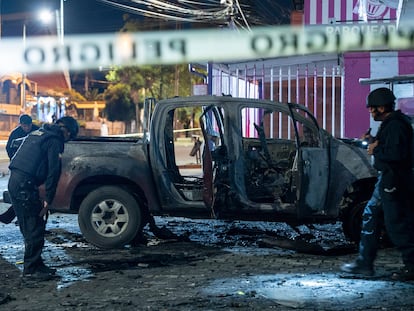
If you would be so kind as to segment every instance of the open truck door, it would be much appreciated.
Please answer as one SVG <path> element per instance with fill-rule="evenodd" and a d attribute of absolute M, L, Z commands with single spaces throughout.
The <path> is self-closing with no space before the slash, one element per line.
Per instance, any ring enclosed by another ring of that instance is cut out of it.
<path fill-rule="evenodd" d="M 321 132 L 315 118 L 309 112 L 298 105 L 293 104 L 289 104 L 289 106 L 296 136 L 297 148 L 297 156 L 295 165 L 297 170 L 297 186 L 299 199 L 297 212 L 299 217 L 306 217 L 318 215 L 323 215 L 325 211 L 326 198 L 329 184 L 329 160 L 328 149 L 322 146 Z"/>

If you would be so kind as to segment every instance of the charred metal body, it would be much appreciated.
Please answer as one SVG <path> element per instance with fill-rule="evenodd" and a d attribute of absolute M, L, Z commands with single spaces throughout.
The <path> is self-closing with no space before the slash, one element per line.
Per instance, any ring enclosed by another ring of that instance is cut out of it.
<path fill-rule="evenodd" d="M 333 221 L 340 219 L 348 226 L 348 235 L 358 231 L 358 204 L 368 199 L 370 189 L 375 183 L 376 175 L 364 148 L 336 139 L 319 127 L 316 120 L 306 108 L 300 105 L 227 97 L 198 96 L 194 97 L 169 99 L 157 103 L 152 113 L 145 116 L 152 123 L 144 137 L 100 137 L 80 138 L 66 144 L 62 162 L 62 172 L 55 200 L 52 207 L 54 211 L 78 213 L 81 231 L 89 241 L 98 246 L 106 248 L 118 247 L 130 242 L 149 220 L 150 214 L 204 218 L 209 217 L 238 220 L 259 220 L 287 222 L 294 224 Z M 177 161 L 175 141 L 174 120 L 181 109 L 192 109 L 199 114 L 198 122 L 205 142 L 209 140 L 209 133 L 213 130 L 218 134 L 213 148 L 207 142 L 202 149 L 202 165 L 199 172 L 193 175 L 184 174 Z"/>

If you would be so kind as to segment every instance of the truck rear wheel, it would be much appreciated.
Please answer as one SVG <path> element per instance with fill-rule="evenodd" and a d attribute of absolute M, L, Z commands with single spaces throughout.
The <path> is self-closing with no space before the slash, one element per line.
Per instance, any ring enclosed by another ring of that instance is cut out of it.
<path fill-rule="evenodd" d="M 343 216 L 343 220 L 342 225 L 344 234 L 347 239 L 358 244 L 359 244 L 361 236 L 362 218 L 363 212 L 368 200 L 364 200 L 366 201 L 361 201 L 356 203 L 348 208 L 345 212 Z M 381 247 L 389 247 L 393 245 L 389 238 L 384 225 L 380 228 L 379 237 L 379 242 Z"/>
<path fill-rule="evenodd" d="M 78 221 L 81 232 L 87 241 L 101 248 L 118 248 L 130 242 L 136 235 L 141 225 L 141 213 L 139 204 L 132 195 L 120 187 L 112 186 L 103 186 L 93 191 L 85 197 L 80 206 L 78 217 Z"/>
<path fill-rule="evenodd" d="M 361 200 L 351 205 L 343 211 L 342 220 L 342 226 L 345 237 L 351 241 L 358 244 L 360 240 L 362 221 L 362 214 L 366 204 L 367 204 L 368 200 Z"/>

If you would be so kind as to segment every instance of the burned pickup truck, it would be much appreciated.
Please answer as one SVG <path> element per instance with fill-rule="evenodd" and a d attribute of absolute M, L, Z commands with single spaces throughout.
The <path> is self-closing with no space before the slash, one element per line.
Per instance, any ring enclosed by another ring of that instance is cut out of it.
<path fill-rule="evenodd" d="M 141 231 L 152 215 L 182 216 L 192 218 L 215 218 L 233 220 L 257 220 L 289 223 L 293 225 L 329 222 L 343 220 L 345 235 L 354 240 L 359 234 L 361 210 L 372 191 L 377 176 L 364 149 L 337 139 L 319 127 L 317 121 L 304 106 L 261 100 L 208 96 L 192 97 L 167 99 L 154 104 L 152 109 L 147 109 L 148 131 L 141 137 L 81 137 L 66 144 L 62 162 L 62 172 L 55 199 L 51 208 L 55 212 L 77 213 L 81 232 L 89 242 L 103 248 L 115 248 L 130 243 Z M 174 129 L 179 116 L 184 111 L 196 115 L 194 122 L 199 128 L 204 142 L 215 136 L 214 143 L 204 143 L 201 149 L 201 165 L 196 170 L 180 167 L 177 153 L 178 133 Z"/>

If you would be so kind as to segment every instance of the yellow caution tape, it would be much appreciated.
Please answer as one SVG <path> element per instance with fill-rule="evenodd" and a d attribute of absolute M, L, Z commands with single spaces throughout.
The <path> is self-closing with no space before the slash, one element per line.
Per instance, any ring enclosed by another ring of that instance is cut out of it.
<path fill-rule="evenodd" d="M 0 73 L 19 72 L 44 72 L 57 71 L 65 69 L 80 70 L 126 65 L 167 64 L 214 61 L 223 62 L 280 57 L 284 56 L 353 51 L 376 50 L 397 50 L 414 48 L 414 25 L 406 25 L 398 30 L 394 24 L 354 24 L 338 26 L 327 25 L 321 26 L 282 26 L 253 28 L 249 31 L 238 31 L 227 29 L 213 29 L 102 34 L 80 35 L 69 35 L 64 38 L 64 44 L 56 37 L 29 37 L 23 42 L 23 38 L 1 39 L 0 44 Z"/>

